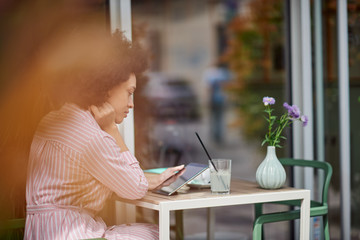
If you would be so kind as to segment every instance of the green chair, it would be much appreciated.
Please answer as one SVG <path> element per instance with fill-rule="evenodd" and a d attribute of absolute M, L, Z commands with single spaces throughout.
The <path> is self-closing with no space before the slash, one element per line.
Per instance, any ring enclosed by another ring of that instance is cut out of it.
<path fill-rule="evenodd" d="M 316 169 L 322 169 L 324 173 L 324 179 L 322 189 L 322 197 L 321 201 L 315 201 L 311 200 L 310 209 L 310 217 L 322 216 L 323 220 L 323 224 L 324 236 L 326 240 L 330 239 L 329 233 L 328 216 L 328 190 L 332 173 L 332 168 L 330 164 L 326 162 L 304 160 L 284 158 L 283 159 L 279 159 L 283 166 L 291 166 L 310 167 Z M 255 204 L 255 219 L 253 229 L 253 239 L 256 240 L 262 239 L 263 235 L 263 224 L 268 223 L 293 220 L 300 218 L 300 210 L 292 210 L 284 212 L 271 213 L 265 214 L 262 213 L 262 203 L 258 203 L 260 204 Z M 296 206 L 300 206 L 301 204 L 300 200 L 291 200 L 293 201 L 288 201 L 272 202 L 272 204 L 281 204 L 295 207 Z"/>
<path fill-rule="evenodd" d="M 0 222 L 0 239 L 7 240 L 21 240 L 24 238 L 25 218 L 21 218 L 19 219 L 13 219 L 2 222 Z"/>
<path fill-rule="evenodd" d="M 12 219 L 2 222 L 0 222 L 0 239 L 5 240 L 23 240 L 24 236 L 25 220 L 25 218 L 22 218 L 18 219 Z M 104 238 L 92 238 L 90 239 L 82 239 L 85 240 L 107 240 Z"/>

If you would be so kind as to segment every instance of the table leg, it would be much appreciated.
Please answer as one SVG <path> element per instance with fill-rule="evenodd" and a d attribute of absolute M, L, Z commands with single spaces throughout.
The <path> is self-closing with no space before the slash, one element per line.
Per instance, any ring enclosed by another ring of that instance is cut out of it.
<path fill-rule="evenodd" d="M 125 205 L 126 209 L 126 221 L 127 219 L 126 223 L 135 223 L 136 221 L 136 206 L 131 204 L 127 204 Z"/>
<path fill-rule="evenodd" d="M 215 239 L 214 235 L 215 221 L 215 209 L 213 208 L 207 208 L 208 219 L 207 220 L 207 240 L 213 240 Z"/>
<path fill-rule="evenodd" d="M 307 192 L 301 202 L 300 217 L 300 239 L 303 240 L 308 240 L 310 235 L 309 229 L 310 227 L 310 192 Z"/>
<path fill-rule="evenodd" d="M 175 210 L 175 230 L 176 240 L 184 240 L 184 232 L 183 215 L 184 210 Z"/>
<path fill-rule="evenodd" d="M 159 240 L 169 240 L 170 238 L 170 211 L 166 208 L 162 207 L 159 211 Z"/>

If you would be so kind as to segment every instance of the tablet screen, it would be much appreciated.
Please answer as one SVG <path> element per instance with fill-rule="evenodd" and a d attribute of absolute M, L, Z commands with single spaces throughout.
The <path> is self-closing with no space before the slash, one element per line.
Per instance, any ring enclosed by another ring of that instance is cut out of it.
<path fill-rule="evenodd" d="M 208 165 L 195 163 L 189 163 L 185 168 L 185 172 L 174 182 L 171 185 L 161 188 L 161 190 L 155 191 L 164 194 L 169 195 L 173 194 L 175 192 L 185 184 L 189 182 L 208 168 Z"/>

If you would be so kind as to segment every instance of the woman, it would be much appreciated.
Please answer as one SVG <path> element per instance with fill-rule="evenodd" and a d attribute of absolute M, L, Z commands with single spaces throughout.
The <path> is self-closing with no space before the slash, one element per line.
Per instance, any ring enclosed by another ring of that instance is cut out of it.
<path fill-rule="evenodd" d="M 172 183 L 176 178 L 175 173 L 182 170 L 183 166 L 170 168 L 161 175 L 145 176 L 136 159 L 129 151 L 117 129 L 116 124 L 120 124 L 134 106 L 132 96 L 136 88 L 136 76 L 145 70 L 146 62 L 144 54 L 136 44 L 132 45 L 119 34 L 112 37 L 104 37 L 102 32 L 91 29 L 80 33 L 64 32 L 52 40 L 38 54 L 37 65 L 47 78 L 49 92 L 54 105 L 62 105 L 60 109 L 50 112 L 42 119 L 34 136 L 30 152 L 26 193 L 27 205 L 27 215 L 25 233 L 25 239 L 79 239 L 101 237 L 109 239 L 158 239 L 158 226 L 149 224 L 136 224 L 107 227 L 100 217 L 96 216 L 106 200 L 114 193 L 122 198 L 135 199 L 142 198 L 148 190 L 153 190 Z"/>

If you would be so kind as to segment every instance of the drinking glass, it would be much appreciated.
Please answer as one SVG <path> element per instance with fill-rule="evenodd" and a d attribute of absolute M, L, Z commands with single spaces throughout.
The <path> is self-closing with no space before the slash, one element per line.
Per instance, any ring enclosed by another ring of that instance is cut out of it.
<path fill-rule="evenodd" d="M 214 194 L 229 194 L 230 192 L 231 169 L 231 160 L 229 159 L 212 159 L 212 163 L 209 159 L 210 176 L 211 182 L 211 192 Z"/>

